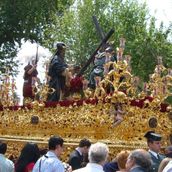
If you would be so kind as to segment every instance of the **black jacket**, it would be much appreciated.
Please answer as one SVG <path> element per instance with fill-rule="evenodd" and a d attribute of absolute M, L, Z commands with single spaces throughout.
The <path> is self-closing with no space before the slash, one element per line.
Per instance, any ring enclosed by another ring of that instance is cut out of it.
<path fill-rule="evenodd" d="M 70 155 L 68 163 L 71 165 L 72 169 L 73 170 L 81 168 L 82 166 L 81 167 L 83 160 L 83 156 L 81 155 L 80 154 L 77 150 L 74 150 Z"/>

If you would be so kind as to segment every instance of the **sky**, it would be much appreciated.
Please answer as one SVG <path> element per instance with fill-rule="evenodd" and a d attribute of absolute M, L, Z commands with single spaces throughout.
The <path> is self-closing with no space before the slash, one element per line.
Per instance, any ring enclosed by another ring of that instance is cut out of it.
<path fill-rule="evenodd" d="M 155 16 L 157 19 L 157 23 L 156 21 L 157 26 L 159 25 L 162 20 L 167 27 L 170 23 L 170 20 L 172 23 L 172 0 L 146 0 L 146 4 L 147 3 L 150 10 L 151 15 Z M 141 0 L 139 1 L 143 2 L 143 0 Z"/>
<path fill-rule="evenodd" d="M 156 17 L 157 19 L 156 23 L 157 27 L 160 25 L 161 21 L 163 21 L 166 27 L 167 26 L 168 26 L 172 20 L 172 0 L 140 0 L 140 2 L 144 2 L 146 1 L 150 10 L 150 14 Z M 20 67 L 19 75 L 17 77 L 17 92 L 20 98 L 20 104 L 22 104 L 23 97 L 22 96 L 23 78 L 24 70 L 24 66 L 28 63 L 28 59 L 32 57 L 35 57 L 36 55 L 37 44 L 31 44 L 30 42 L 26 42 L 25 44 L 24 42 L 17 56 L 17 60 L 18 58 L 22 64 Z M 46 49 L 43 47 L 39 46 L 38 50 L 40 61 L 39 59 L 38 66 L 38 73 L 39 73 L 38 77 L 40 77 L 41 81 L 43 81 L 45 72 L 44 67 L 44 62 L 50 58 L 51 56 L 51 54 L 48 49 Z"/>
<path fill-rule="evenodd" d="M 23 100 L 22 92 L 23 86 L 23 82 L 24 68 L 28 63 L 30 59 L 34 59 L 36 58 L 37 48 L 38 45 L 38 54 L 39 60 L 37 65 L 38 67 L 38 77 L 40 78 L 41 82 L 43 82 L 45 77 L 45 62 L 49 60 L 52 55 L 49 50 L 41 46 L 36 44 L 36 43 L 33 44 L 28 41 L 25 44 L 24 42 L 17 56 L 17 58 L 20 62 L 21 64 L 19 69 L 19 73 L 16 79 L 17 79 L 16 81 L 17 93 L 20 98 L 20 104 L 22 104 Z"/>

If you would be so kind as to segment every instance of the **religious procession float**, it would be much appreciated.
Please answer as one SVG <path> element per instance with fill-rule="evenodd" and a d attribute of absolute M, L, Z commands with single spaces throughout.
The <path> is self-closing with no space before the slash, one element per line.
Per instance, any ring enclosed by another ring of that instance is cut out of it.
<path fill-rule="evenodd" d="M 82 76 L 77 76 L 70 81 L 70 85 L 72 92 L 68 99 L 57 102 L 46 102 L 48 87 L 45 83 L 39 91 L 39 101 L 26 102 L 23 106 L 17 105 L 14 98 L 15 88 L 15 81 L 11 79 L 7 72 L 0 86 L 0 98 L 1 102 L 0 111 L 0 139 L 5 140 L 8 144 L 8 154 L 13 156 L 18 155 L 24 143 L 29 142 L 36 142 L 39 146 L 43 148 L 47 147 L 47 141 L 51 135 L 59 135 L 63 137 L 65 141 L 66 149 L 63 158 L 65 160 L 72 149 L 78 145 L 81 138 L 88 138 L 93 142 L 100 141 L 108 144 L 110 150 L 110 154 L 112 158 L 122 149 L 146 148 L 146 142 L 144 135 L 147 131 L 152 130 L 163 135 L 163 146 L 166 146 L 171 138 L 172 132 L 172 106 L 164 101 L 172 94 L 171 90 L 172 84 L 172 69 L 168 69 L 163 66 L 162 57 L 158 57 L 158 61 L 153 74 L 151 74 L 149 82 L 140 84 L 139 78 L 132 75 L 130 64 L 131 56 L 123 54 L 124 50 L 124 39 L 121 39 L 121 43 L 117 51 L 117 61 L 111 61 L 107 58 L 104 67 L 104 74 L 103 78 L 97 76 L 94 78 L 96 83 L 96 88 L 91 90 L 88 86 L 88 81 Z"/>

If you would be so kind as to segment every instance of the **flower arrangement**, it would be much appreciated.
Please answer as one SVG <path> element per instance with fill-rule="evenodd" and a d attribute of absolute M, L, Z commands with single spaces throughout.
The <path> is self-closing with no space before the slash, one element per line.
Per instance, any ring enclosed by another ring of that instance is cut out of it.
<path fill-rule="evenodd" d="M 83 77 L 79 77 L 77 76 L 73 78 L 72 78 L 70 82 L 70 91 L 73 93 L 80 93 L 82 91 L 83 87 Z"/>

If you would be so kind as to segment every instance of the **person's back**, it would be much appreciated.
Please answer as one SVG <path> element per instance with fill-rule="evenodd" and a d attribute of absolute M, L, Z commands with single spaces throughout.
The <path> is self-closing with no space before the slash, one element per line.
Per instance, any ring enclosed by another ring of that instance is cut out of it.
<path fill-rule="evenodd" d="M 82 139 L 81 141 L 80 139 L 79 147 L 77 147 L 70 155 L 69 160 L 68 162 L 70 166 L 71 164 L 72 170 L 73 170 L 81 168 L 83 163 L 83 156 L 87 154 L 88 154 L 89 147 L 91 146 L 91 142 L 87 139 Z"/>
<path fill-rule="evenodd" d="M 14 166 L 13 162 L 4 156 L 5 155 L 0 154 L 0 172 L 14 172 Z"/>
<path fill-rule="evenodd" d="M 167 165 L 165 167 L 162 172 L 172 172 L 172 160 L 170 161 L 169 161 Z"/>
<path fill-rule="evenodd" d="M 163 172 L 163 170 L 172 159 L 172 158 L 167 158 L 169 157 L 165 158 L 161 161 L 161 162 L 158 169 L 158 172 Z"/>
<path fill-rule="evenodd" d="M 7 149 L 7 145 L 5 143 L 1 143 L 0 141 L 0 172 L 14 172 L 14 163 L 12 161 L 5 157 L 5 155 L 4 155 Z"/>
<path fill-rule="evenodd" d="M 61 162 L 53 152 L 49 151 L 48 151 L 46 155 L 44 155 L 39 159 L 35 165 L 34 169 L 33 167 L 33 172 L 64 172 L 64 168 Z"/>
<path fill-rule="evenodd" d="M 64 142 L 62 138 L 60 137 L 54 136 L 49 139 L 49 151 L 38 160 L 35 165 L 32 172 L 64 172 L 64 167 L 62 163 L 58 158 L 61 154 L 63 150 L 63 142 Z"/>
<path fill-rule="evenodd" d="M 91 146 L 89 150 L 88 156 L 89 160 L 89 162 L 86 166 L 86 167 L 75 170 L 73 171 L 76 172 L 104 172 L 103 170 L 103 166 L 107 159 L 109 150 L 106 144 L 97 142 L 98 143 L 96 143 L 92 145 Z"/>

